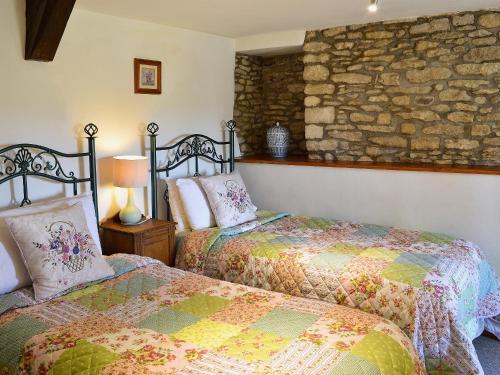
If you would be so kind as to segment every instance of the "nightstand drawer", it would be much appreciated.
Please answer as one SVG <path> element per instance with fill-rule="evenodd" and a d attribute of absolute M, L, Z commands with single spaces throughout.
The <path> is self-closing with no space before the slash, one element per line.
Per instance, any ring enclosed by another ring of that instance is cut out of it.
<path fill-rule="evenodd" d="M 145 242 L 141 255 L 156 259 L 157 259 L 168 265 L 170 264 L 170 258 L 169 243 L 168 239 L 163 241 L 158 241 L 147 243 Z"/>
<path fill-rule="evenodd" d="M 161 261 L 170 266 L 174 266 L 175 256 L 175 222 L 159 220 L 149 220 L 143 224 L 135 226 L 123 226 L 116 220 L 111 219 L 101 224 L 103 252 L 106 255 L 111 255 L 117 253 L 127 253 L 150 257 Z"/>

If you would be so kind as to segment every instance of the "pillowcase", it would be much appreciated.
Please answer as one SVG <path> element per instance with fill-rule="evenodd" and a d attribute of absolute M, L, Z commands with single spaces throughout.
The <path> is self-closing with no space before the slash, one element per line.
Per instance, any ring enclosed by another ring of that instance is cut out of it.
<path fill-rule="evenodd" d="M 49 298 L 76 285 L 100 279 L 114 275 L 114 271 L 102 257 L 90 233 L 82 203 L 80 202 L 72 206 L 30 215 L 11 217 L 5 219 L 10 231 L 20 250 L 24 261 L 32 280 L 36 301 Z"/>
<path fill-rule="evenodd" d="M 200 184 L 199 178 L 179 178 L 176 182 L 185 212 L 191 229 L 198 230 L 216 226 L 215 219 L 205 193 Z"/>
<path fill-rule="evenodd" d="M 31 285 L 31 280 L 28 272 L 24 264 L 18 247 L 11 235 L 5 222 L 4 218 L 38 213 L 56 208 L 67 207 L 81 201 L 83 205 L 88 226 L 98 250 L 101 254 L 101 247 L 98 229 L 91 192 L 87 192 L 76 196 L 66 197 L 44 202 L 35 203 L 24 207 L 0 211 L 0 294 L 8 293 L 20 288 Z"/>
<path fill-rule="evenodd" d="M 181 198 L 179 190 L 176 184 L 176 179 L 169 178 L 165 180 L 167 185 L 168 191 L 170 208 L 173 220 L 176 222 L 176 231 L 180 231 L 179 232 L 190 229 L 188 220 Z"/>
<path fill-rule="evenodd" d="M 227 228 L 249 221 L 256 219 L 256 208 L 252 202 L 242 179 L 238 172 L 234 172 L 229 174 L 219 175 L 210 177 L 200 178 L 201 184 L 205 191 L 216 220 L 217 224 L 220 228 Z"/>

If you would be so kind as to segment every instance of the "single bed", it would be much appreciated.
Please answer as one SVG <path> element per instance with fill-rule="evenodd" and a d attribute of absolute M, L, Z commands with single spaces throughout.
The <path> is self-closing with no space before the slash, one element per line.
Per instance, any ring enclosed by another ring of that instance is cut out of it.
<path fill-rule="evenodd" d="M 171 268 L 149 258 L 120 254 L 106 259 L 116 272 L 112 279 L 80 286 L 69 293 L 42 303 L 34 302 L 30 289 L 20 290 L 0 298 L 0 338 L 0 372 L 70 374 L 74 373 L 105 374 L 306 374 L 347 374 L 351 373 L 408 375 L 425 373 L 410 341 L 396 325 L 386 319 L 340 306 L 322 302 L 311 304 L 309 300 L 225 282 Z"/>
<path fill-rule="evenodd" d="M 384 318 L 325 302 L 310 304 L 309 300 L 217 280 L 168 267 L 156 260 L 132 255 L 120 254 L 105 258 L 98 256 L 112 272 L 105 277 L 64 288 L 42 299 L 33 286 L 20 287 L 0 295 L 0 374 L 151 374 L 343 374 L 350 373 L 424 375 L 423 366 L 410 341 L 396 325 Z M 90 183 L 93 194 L 84 196 L 90 203 L 87 212 L 96 231 L 97 199 L 94 144 L 97 127 L 89 125 L 85 128 L 89 145 L 88 152 L 67 154 L 42 146 L 30 144 L 13 145 L 0 150 L 4 165 L 0 169 L 0 183 L 19 177 L 23 180 L 23 205 L 31 205 L 27 178 L 35 176 L 73 185 L 74 195 L 78 192 L 77 183 Z M 89 177 L 76 178 L 74 172 L 66 172 L 61 163 L 62 158 L 88 158 Z M 41 251 L 64 251 L 63 237 L 51 237 L 50 247 Z M 61 211 L 78 212 L 85 210 L 80 202 L 48 213 L 61 216 Z M 78 272 L 76 257 L 59 266 Z M 79 231 L 74 239 L 79 242 L 82 238 Z M 92 232 L 84 239 L 90 242 Z"/>
<path fill-rule="evenodd" d="M 366 224 L 357 224 L 325 219 L 261 211 L 255 221 L 227 229 L 211 228 L 178 234 L 176 264 L 179 268 L 211 277 L 297 296 L 311 298 L 357 308 L 392 320 L 406 333 L 430 372 L 483 373 L 472 340 L 486 329 L 500 337 L 500 323 L 497 317 L 500 313 L 499 285 L 494 271 L 475 244 L 468 241 L 441 234 L 405 230 Z M 195 135 L 171 146 L 169 150 L 176 149 L 175 155 L 184 155 L 159 168 L 152 164 L 152 179 L 159 170 L 168 173 L 188 159 L 180 150 L 200 135 Z M 203 152 L 199 151 L 187 157 L 204 157 Z M 235 161 L 230 158 L 225 160 L 233 166 Z M 158 150 L 153 147 L 151 161 Z"/>

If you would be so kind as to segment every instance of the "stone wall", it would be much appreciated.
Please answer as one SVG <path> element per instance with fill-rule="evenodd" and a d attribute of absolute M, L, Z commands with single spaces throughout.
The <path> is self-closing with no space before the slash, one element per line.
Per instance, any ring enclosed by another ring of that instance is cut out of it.
<path fill-rule="evenodd" d="M 262 57 L 250 56 L 236 53 L 234 118 L 237 123 L 237 133 L 241 151 L 244 155 L 267 152 L 266 130 L 277 121 L 290 129 L 290 153 L 305 153 L 304 90 L 302 54 L 295 54 L 271 57 Z"/>
<path fill-rule="evenodd" d="M 302 54 L 292 54 L 283 56 L 267 57 L 263 59 L 262 79 L 263 83 L 263 114 L 264 126 L 267 132 L 268 127 L 273 126 L 278 120 L 282 126 L 288 127 L 290 132 L 290 140 L 289 153 L 305 153 L 305 147 L 304 98 L 304 87 L 303 74 L 304 68 Z M 267 145 L 263 145 L 264 149 Z"/>
<path fill-rule="evenodd" d="M 262 59 L 261 57 L 236 54 L 235 69 L 235 100 L 233 114 L 233 118 L 237 124 L 236 132 L 240 145 L 241 154 L 253 154 L 261 151 L 265 133 L 263 122 L 263 116 L 262 111 L 263 107 L 262 86 Z"/>
<path fill-rule="evenodd" d="M 421 162 L 441 164 L 500 164 L 500 11 L 479 11 L 403 21 L 343 27 L 308 32 L 304 46 L 305 112 L 307 149 L 311 159 L 399 162 Z"/>

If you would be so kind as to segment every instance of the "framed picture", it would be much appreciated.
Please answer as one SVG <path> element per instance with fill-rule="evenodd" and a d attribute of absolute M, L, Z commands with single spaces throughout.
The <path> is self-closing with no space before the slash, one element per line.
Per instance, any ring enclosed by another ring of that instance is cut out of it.
<path fill-rule="evenodd" d="M 146 94 L 161 94 L 162 90 L 161 83 L 162 83 L 161 72 L 161 61 L 148 60 L 135 58 L 134 61 L 134 83 L 135 93 Z"/>

